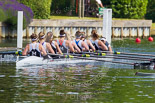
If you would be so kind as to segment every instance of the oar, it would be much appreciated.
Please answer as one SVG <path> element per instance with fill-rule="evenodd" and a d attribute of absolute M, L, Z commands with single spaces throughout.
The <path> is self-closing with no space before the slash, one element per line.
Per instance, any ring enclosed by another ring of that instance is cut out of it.
<path fill-rule="evenodd" d="M 119 63 L 120 64 L 134 65 L 134 63 L 120 62 L 119 61 L 103 60 L 103 59 L 99 59 L 99 58 L 92 58 L 90 55 L 83 56 L 83 55 L 76 55 L 75 57 L 74 55 L 66 55 L 64 54 L 64 55 L 60 55 L 60 54 L 50 54 L 51 56 L 59 56 L 60 58 L 78 58 L 78 59 L 85 59 L 85 60 L 95 60 L 95 61 L 102 61 L 103 62 Z M 49 53 L 48 53 L 49 54 Z"/>
<path fill-rule="evenodd" d="M 146 54 L 134 53 L 121 52 L 113 51 L 114 52 L 106 51 L 99 51 L 97 52 L 106 53 L 118 54 L 131 55 L 144 56 L 148 56 L 155 57 L 155 55 L 150 54 Z"/>
<path fill-rule="evenodd" d="M 100 53 L 86 52 L 82 52 L 82 54 L 87 54 L 87 53 L 91 55 L 94 55 L 100 58 L 110 58 L 121 59 L 134 60 L 146 61 L 150 61 L 152 59 L 149 58 L 145 58 L 147 57 L 143 58 L 145 57 L 138 57 L 132 56 L 126 55 L 128 56 L 124 55 L 118 55 L 120 56 L 112 54 L 111 55 L 104 53 Z"/>

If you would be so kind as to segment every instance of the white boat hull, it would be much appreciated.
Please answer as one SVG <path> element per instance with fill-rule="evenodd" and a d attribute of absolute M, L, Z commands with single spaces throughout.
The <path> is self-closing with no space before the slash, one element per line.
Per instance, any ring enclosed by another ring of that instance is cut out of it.
<path fill-rule="evenodd" d="M 93 63 L 97 63 L 97 61 L 93 60 L 78 59 L 74 58 L 70 58 L 56 59 L 44 59 L 39 57 L 33 56 L 29 56 L 31 57 L 26 57 L 23 59 L 16 62 L 16 67 L 30 66 L 35 65 L 55 65 L 70 64 L 78 64 L 76 63 L 84 64 Z"/>

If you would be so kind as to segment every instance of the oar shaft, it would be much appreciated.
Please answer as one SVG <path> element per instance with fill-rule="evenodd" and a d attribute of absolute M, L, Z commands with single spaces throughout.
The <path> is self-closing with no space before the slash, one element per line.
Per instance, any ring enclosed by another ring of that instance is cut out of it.
<path fill-rule="evenodd" d="M 144 56 L 148 56 L 155 57 L 155 55 L 151 54 L 146 54 L 134 53 L 121 52 L 112 51 L 114 52 L 106 51 L 97 51 L 99 52 L 106 53 L 119 54 L 131 55 Z"/>
<path fill-rule="evenodd" d="M 150 61 L 150 58 L 148 58 L 144 57 L 146 58 L 138 56 L 122 55 L 111 54 L 101 53 L 94 53 L 90 52 L 92 53 L 88 52 L 83 52 L 83 54 L 86 54 L 87 53 L 91 55 L 91 56 L 94 55 L 97 57 L 102 58 L 115 58 L 122 59 L 135 60 L 146 61 Z"/>
<path fill-rule="evenodd" d="M 124 55 L 107 55 L 105 56 L 110 56 L 111 58 L 111 56 L 115 57 L 119 57 L 130 58 L 134 58 L 138 60 L 139 59 L 146 59 L 150 60 L 150 58 L 143 57 L 137 56 Z"/>
<path fill-rule="evenodd" d="M 20 51 L 7 51 L 5 52 L 0 52 L 0 55 L 12 55 L 10 54 L 17 55 L 22 55 L 22 52 Z"/>
<path fill-rule="evenodd" d="M 74 58 L 83 59 L 90 60 L 101 61 L 106 62 L 117 63 L 121 64 L 134 65 L 133 63 L 121 62 L 117 61 L 105 60 L 94 58 L 81 57 L 76 57 Z"/>
<path fill-rule="evenodd" d="M 92 60 L 106 62 L 117 63 L 121 64 L 134 65 L 133 63 L 129 63 L 116 61 L 106 60 L 95 58 L 93 58 L 89 55 L 88 55 L 84 57 L 85 56 L 81 57 L 79 56 L 83 56 L 81 54 L 77 55 L 79 54 L 66 55 L 52 54 L 50 55 L 58 56 L 62 58 L 75 58 L 88 60 Z"/>

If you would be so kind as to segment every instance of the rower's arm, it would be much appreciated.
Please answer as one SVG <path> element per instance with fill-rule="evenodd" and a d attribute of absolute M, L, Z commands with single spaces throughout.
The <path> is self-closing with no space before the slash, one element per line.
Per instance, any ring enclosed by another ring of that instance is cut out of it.
<path fill-rule="evenodd" d="M 43 54 L 43 56 L 47 55 L 47 54 L 44 48 L 40 43 L 39 45 L 39 49 Z"/>
<path fill-rule="evenodd" d="M 84 47 L 86 51 L 89 51 L 89 47 L 87 45 L 83 40 L 82 42 L 82 47 Z"/>
<path fill-rule="evenodd" d="M 87 40 L 88 45 L 90 46 L 93 51 L 95 51 L 95 47 L 93 45 L 90 41 L 91 40 Z"/>
<path fill-rule="evenodd" d="M 110 45 L 109 48 L 109 50 L 112 54 L 112 49 Z"/>
<path fill-rule="evenodd" d="M 99 40 L 98 44 L 101 48 L 103 50 L 107 51 L 108 49 L 106 45 L 101 41 Z"/>
<path fill-rule="evenodd" d="M 59 47 L 57 42 L 55 42 L 55 45 L 57 49 L 60 54 L 63 54 L 60 48 Z"/>
<path fill-rule="evenodd" d="M 29 48 L 29 44 L 27 44 L 23 52 L 22 53 L 23 56 L 26 56 L 28 53 Z"/>
<path fill-rule="evenodd" d="M 74 49 L 70 41 L 67 40 L 66 42 L 68 47 L 69 47 L 71 52 L 74 52 Z"/>
<path fill-rule="evenodd" d="M 53 54 L 55 54 L 55 53 L 50 44 L 48 42 L 46 45 L 49 52 Z"/>
<path fill-rule="evenodd" d="M 79 54 L 81 51 L 77 45 L 76 45 L 74 41 L 72 44 L 74 48 L 75 46 L 75 48 L 78 52 Z"/>

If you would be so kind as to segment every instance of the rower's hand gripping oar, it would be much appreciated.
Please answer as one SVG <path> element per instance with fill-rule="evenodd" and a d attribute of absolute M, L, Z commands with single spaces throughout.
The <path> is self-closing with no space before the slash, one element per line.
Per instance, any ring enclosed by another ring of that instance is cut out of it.
<path fill-rule="evenodd" d="M 22 51 L 6 51 L 4 52 L 0 52 L 0 56 L 1 54 L 3 59 L 4 57 L 4 55 L 14 55 L 21 56 L 22 55 Z"/>

